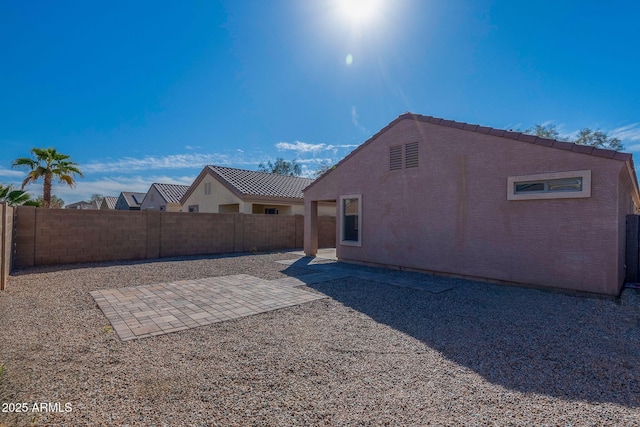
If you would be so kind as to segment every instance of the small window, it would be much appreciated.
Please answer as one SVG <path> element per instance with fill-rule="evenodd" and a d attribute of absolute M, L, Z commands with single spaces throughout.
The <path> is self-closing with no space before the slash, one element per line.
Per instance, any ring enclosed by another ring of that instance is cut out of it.
<path fill-rule="evenodd" d="M 204 194 L 206 195 L 210 195 L 211 193 L 211 183 L 205 183 L 204 186 Z"/>
<path fill-rule="evenodd" d="M 265 214 L 272 215 L 277 215 L 278 213 L 278 209 L 276 208 L 265 208 L 264 211 Z"/>
<path fill-rule="evenodd" d="M 199 205 L 191 205 L 188 207 L 188 211 L 191 213 L 198 213 L 199 211 Z"/>
<path fill-rule="evenodd" d="M 361 214 L 362 210 L 361 199 L 361 195 L 355 195 L 353 196 L 342 196 L 340 205 L 341 213 L 341 244 L 346 245 L 361 246 L 362 229 L 361 224 Z"/>
<path fill-rule="evenodd" d="M 559 198 L 586 198 L 591 196 L 591 170 L 581 171 L 561 172 L 544 174 L 521 176 L 508 177 L 507 184 L 508 188 L 507 195 L 508 200 L 552 199 Z"/>
<path fill-rule="evenodd" d="M 398 145 L 390 147 L 390 170 L 397 170 L 402 169 L 402 145 Z"/>
<path fill-rule="evenodd" d="M 582 177 L 575 177 L 577 178 L 545 180 L 533 182 L 515 182 L 515 194 L 532 193 L 548 192 L 571 191 L 582 191 Z"/>

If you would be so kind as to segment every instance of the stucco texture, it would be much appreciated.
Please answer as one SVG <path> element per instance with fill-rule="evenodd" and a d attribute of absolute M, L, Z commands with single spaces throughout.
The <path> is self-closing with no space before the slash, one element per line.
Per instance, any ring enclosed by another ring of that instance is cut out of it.
<path fill-rule="evenodd" d="M 333 170 L 305 190 L 305 203 L 320 200 L 339 200 L 341 195 L 362 195 L 362 246 L 341 245 L 338 233 L 337 255 L 340 260 L 377 264 L 509 282 L 613 295 L 618 295 L 624 280 L 624 216 L 634 210 L 631 194 L 634 190 L 627 162 L 409 119 L 394 122 L 345 159 Z M 591 170 L 591 196 L 586 198 L 541 200 L 507 200 L 507 177 L 579 170 Z M 419 145 L 418 167 L 389 170 L 389 147 L 418 141 Z"/>

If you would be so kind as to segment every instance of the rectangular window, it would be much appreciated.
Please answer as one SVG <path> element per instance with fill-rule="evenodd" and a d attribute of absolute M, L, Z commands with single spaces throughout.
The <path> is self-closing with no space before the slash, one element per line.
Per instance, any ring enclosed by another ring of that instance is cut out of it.
<path fill-rule="evenodd" d="M 553 199 L 562 198 L 587 198 L 591 196 L 591 170 L 583 170 L 581 171 L 559 172 L 553 173 L 508 177 L 507 182 L 507 200 L 513 200 Z"/>
<path fill-rule="evenodd" d="M 346 245 L 361 246 L 362 231 L 361 222 L 362 218 L 361 211 L 362 213 L 361 195 L 351 195 L 349 196 L 343 196 L 340 198 L 341 222 L 341 244 Z"/>
<path fill-rule="evenodd" d="M 211 183 L 205 183 L 204 186 L 204 194 L 206 195 L 210 195 L 211 193 Z"/>
<path fill-rule="evenodd" d="M 582 191 L 582 177 L 575 177 L 577 178 L 544 180 L 529 182 L 515 182 L 515 194 L 517 194 L 551 192 L 568 191 Z"/>
<path fill-rule="evenodd" d="M 199 205 L 189 205 L 188 208 L 188 212 L 193 213 L 198 213 L 199 211 Z"/>
<path fill-rule="evenodd" d="M 265 214 L 273 215 L 277 215 L 278 213 L 278 209 L 276 208 L 265 208 L 264 211 Z"/>

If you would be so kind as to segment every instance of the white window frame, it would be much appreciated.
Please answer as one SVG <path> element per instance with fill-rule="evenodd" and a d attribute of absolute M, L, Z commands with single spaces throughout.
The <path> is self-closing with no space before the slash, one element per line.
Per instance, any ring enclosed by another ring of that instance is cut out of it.
<path fill-rule="evenodd" d="M 340 196 L 340 233 L 339 240 L 341 245 L 349 246 L 353 246 L 362 247 L 362 194 L 355 194 L 353 195 L 348 195 Z M 348 240 L 344 240 L 344 229 L 345 225 L 344 216 L 344 201 L 349 199 L 358 199 L 358 240 L 356 241 Z"/>
<path fill-rule="evenodd" d="M 571 171 L 550 173 L 530 175 L 512 176 L 507 178 L 507 200 L 527 200 L 558 199 L 587 198 L 591 197 L 591 170 L 580 170 L 576 171 Z M 582 178 L 582 190 L 578 191 L 565 191 L 520 193 L 516 193 L 515 189 L 517 183 L 535 182 L 537 181 L 541 182 L 559 179 L 569 179 L 572 178 Z"/>

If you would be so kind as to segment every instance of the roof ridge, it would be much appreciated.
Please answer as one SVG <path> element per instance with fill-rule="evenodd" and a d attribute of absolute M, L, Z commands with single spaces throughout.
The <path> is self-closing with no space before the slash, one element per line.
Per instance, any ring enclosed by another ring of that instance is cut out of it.
<path fill-rule="evenodd" d="M 482 133 L 510 139 L 574 152 L 619 160 L 629 160 L 633 156 L 629 153 L 608 149 L 599 148 L 567 141 L 539 137 L 535 135 L 527 134 L 523 132 L 518 132 L 473 124 L 451 120 L 447 120 L 431 116 L 426 116 L 409 112 L 405 112 L 399 116 L 396 120 L 411 119 L 423 122 L 474 132 Z"/>
<path fill-rule="evenodd" d="M 245 172 L 249 172 L 253 174 L 262 174 L 276 176 L 278 177 L 291 178 L 314 180 L 314 178 L 310 178 L 298 176 L 294 176 L 281 174 L 270 172 L 251 170 L 247 169 L 235 168 L 226 166 L 212 165 L 207 165 L 207 167 L 212 168 L 217 168 L 226 169 Z"/>
<path fill-rule="evenodd" d="M 343 158 L 333 167 L 326 171 L 304 189 L 305 191 L 313 186 L 319 181 L 332 172 L 337 166 L 341 164 L 378 138 L 381 135 L 401 121 L 406 119 L 455 128 L 462 130 L 487 134 L 542 146 L 585 154 L 622 161 L 628 161 L 634 171 L 635 177 L 635 169 L 633 165 L 633 157 L 630 153 L 598 148 L 591 146 L 562 141 L 551 139 L 542 138 L 520 132 L 516 132 L 500 129 L 439 118 L 432 116 L 427 116 L 409 112 L 405 112 L 400 115 L 378 131 L 357 147 Z"/>
<path fill-rule="evenodd" d="M 229 189 L 237 193 L 241 196 L 254 196 L 295 199 L 303 199 L 302 189 L 315 180 L 312 178 L 285 175 L 260 171 L 233 168 L 225 166 L 207 165 L 204 170 L 208 170 L 229 187 Z"/>

